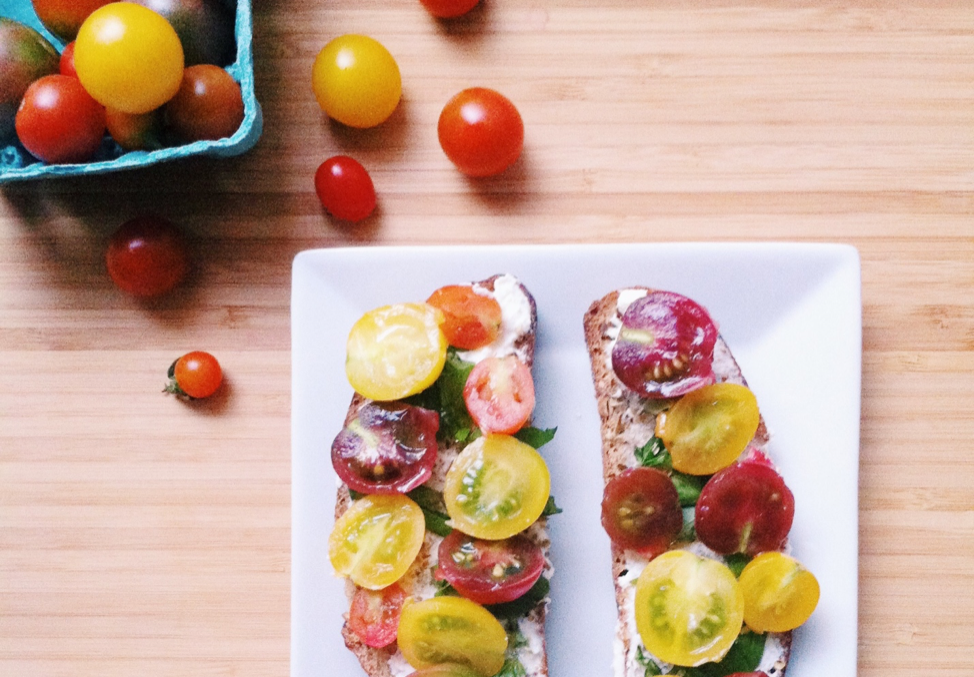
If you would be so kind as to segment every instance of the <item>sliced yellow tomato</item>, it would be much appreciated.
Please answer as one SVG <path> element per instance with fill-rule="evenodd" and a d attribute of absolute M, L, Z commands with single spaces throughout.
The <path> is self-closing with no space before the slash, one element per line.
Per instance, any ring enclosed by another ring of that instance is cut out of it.
<path fill-rule="evenodd" d="M 381 307 L 368 312 L 353 325 L 347 343 L 346 375 L 355 391 L 368 398 L 379 401 L 397 400 L 418 393 L 430 386 L 441 374 L 446 358 L 447 340 L 440 326 L 445 321 L 441 311 L 425 303 L 406 303 Z"/>
<path fill-rule="evenodd" d="M 425 521 L 421 508 L 409 498 L 400 494 L 388 495 L 370 495 L 353 502 L 347 511 L 337 520 L 329 539 L 329 558 L 337 574 L 349 578 L 360 587 L 375 590 L 391 585 L 404 575 L 418 554 L 425 537 Z"/>
<path fill-rule="evenodd" d="M 539 518 L 548 500 L 550 491 L 550 473 L 544 460 L 534 448 L 510 436 L 497 434 L 479 438 L 464 449 L 453 462 L 445 477 L 444 500 L 453 527 L 474 537 L 493 540 L 508 538 L 527 528 Z"/>
<path fill-rule="evenodd" d="M 820 589 L 817 579 L 795 559 L 780 552 L 767 552 L 759 555 L 746 565 L 740 576 L 739 581 L 744 597 L 744 622 L 755 632 L 783 632 L 794 629 L 807 621 L 816 607 L 820 596 Z"/>
<path fill-rule="evenodd" d="M 701 475 L 713 474 L 733 463 L 753 438 L 760 422 L 760 416 L 755 396 L 746 386 L 730 383 L 720 383 L 702 387 L 683 396 L 667 411 L 657 417 L 656 433 L 671 454 L 674 469 L 688 474 Z"/>
<path fill-rule="evenodd" d="M 721 562 L 701 557 L 684 550 L 672 550 L 649 562 L 637 581 L 635 608 L 637 628 L 647 650 L 665 662 L 688 667 L 722 659 L 739 634 L 743 623 L 744 603 L 739 584 L 730 569 Z"/>
<path fill-rule="evenodd" d="M 402 611 L 398 632 L 398 646 L 408 663 L 418 670 L 446 663 L 468 666 L 483 677 L 492 677 L 503 667 L 508 640 L 506 631 L 497 619 L 483 607 L 465 598 L 450 596 L 440 596 L 417 602 L 407 602 Z"/>

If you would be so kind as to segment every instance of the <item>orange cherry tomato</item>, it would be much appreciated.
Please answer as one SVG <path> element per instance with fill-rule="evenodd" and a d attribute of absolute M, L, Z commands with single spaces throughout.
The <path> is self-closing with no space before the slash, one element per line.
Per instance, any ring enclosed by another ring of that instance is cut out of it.
<path fill-rule="evenodd" d="M 493 176 L 504 171 L 518 159 L 523 148 L 524 130 L 523 122 L 517 109 L 511 101 L 501 94 L 491 89 L 477 87 L 464 90 L 453 97 L 442 110 L 438 123 L 438 136 L 441 147 L 447 156 L 462 173 L 474 177 Z"/>
<path fill-rule="evenodd" d="M 535 395 L 533 379 L 529 368 L 515 356 L 511 355 L 502 358 L 488 357 L 478 363 L 469 374 L 463 392 L 464 400 L 472 418 L 484 434 L 513 434 L 522 428 L 530 417 L 535 405 Z"/>
<path fill-rule="evenodd" d="M 223 376 L 220 364 L 212 354 L 204 351 L 192 351 L 177 359 L 170 369 L 170 377 L 171 381 L 166 391 L 186 395 L 194 399 L 206 398 L 214 394 L 219 388 L 222 383 Z"/>
<path fill-rule="evenodd" d="M 166 120 L 170 129 L 181 141 L 215 140 L 232 136 L 243 122 L 245 113 L 240 85 L 222 67 L 206 64 L 187 67 L 184 71 L 182 81 L 174 97 L 166 104 L 165 111 Z"/>
<path fill-rule="evenodd" d="M 470 11 L 478 4 L 479 0 L 420 0 L 422 5 L 426 8 L 429 13 L 438 18 L 445 19 L 455 18 L 463 15 Z"/>
<path fill-rule="evenodd" d="M 493 297 L 477 293 L 470 285 L 448 285 L 437 290 L 428 298 L 427 303 L 438 308 L 444 313 L 445 320 L 441 327 L 450 345 L 465 350 L 474 350 L 490 344 L 496 339 L 500 331 L 502 319 L 502 310 L 500 304 Z"/>
<path fill-rule="evenodd" d="M 350 629 L 368 646 L 378 648 L 387 646 L 396 640 L 399 621 L 403 605 L 407 595 L 398 582 L 379 590 L 371 590 L 364 588 L 357 588 L 351 600 L 348 621 Z"/>

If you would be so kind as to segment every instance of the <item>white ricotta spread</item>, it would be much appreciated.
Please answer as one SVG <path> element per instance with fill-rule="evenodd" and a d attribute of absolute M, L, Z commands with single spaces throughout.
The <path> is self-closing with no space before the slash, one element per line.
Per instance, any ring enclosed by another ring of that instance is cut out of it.
<path fill-rule="evenodd" d="M 528 356 L 523 348 L 518 349 L 516 345 L 519 339 L 530 331 L 532 319 L 531 302 L 513 275 L 503 275 L 494 280 L 493 291 L 474 283 L 473 288 L 476 293 L 493 298 L 501 305 L 502 317 L 500 332 L 498 336 L 491 344 L 475 350 L 458 352 L 458 356 L 465 361 L 476 363 L 488 357 L 503 357 L 514 354 L 523 361 L 527 361 Z"/>

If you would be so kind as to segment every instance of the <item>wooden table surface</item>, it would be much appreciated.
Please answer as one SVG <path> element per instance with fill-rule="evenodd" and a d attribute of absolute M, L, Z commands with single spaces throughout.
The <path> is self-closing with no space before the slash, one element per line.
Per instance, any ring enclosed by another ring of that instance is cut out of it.
<path fill-rule="evenodd" d="M 255 1 L 256 90 L 264 112 L 265 131 L 254 151 L 233 160 L 199 160 L 100 177 L 11 185 L 0 191 L 0 676 L 280 677 L 288 674 L 290 569 L 290 263 L 303 248 L 374 244 L 685 241 L 848 242 L 862 253 L 864 334 L 860 511 L 859 675 L 974 675 L 974 12 L 969 1 L 934 0 L 837 3 L 643 0 L 488 0 L 464 20 L 438 24 L 413 0 Z M 380 128 L 358 132 L 326 122 L 310 91 L 311 60 L 330 38 L 346 32 L 368 33 L 387 45 L 402 69 L 405 96 L 395 115 Z M 438 147 L 434 124 L 451 94 L 471 85 L 494 86 L 515 101 L 526 123 L 526 150 L 515 168 L 495 180 L 469 181 L 454 171 Z M 122 221 L 144 212 L 156 212 L 182 225 L 192 237 L 197 269 L 187 284 L 164 300 L 142 304 L 117 292 L 103 269 L 107 237 Z M 337 152 L 351 153 L 369 167 L 380 195 L 379 215 L 356 229 L 324 216 L 311 185 L 316 166 Z M 170 361 L 196 347 L 217 353 L 227 371 L 227 387 L 217 399 L 190 406 L 160 393 Z"/>

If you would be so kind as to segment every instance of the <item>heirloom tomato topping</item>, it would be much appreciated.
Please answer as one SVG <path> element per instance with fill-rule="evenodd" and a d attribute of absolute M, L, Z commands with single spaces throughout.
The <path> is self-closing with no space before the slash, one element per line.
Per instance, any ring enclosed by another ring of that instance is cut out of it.
<path fill-rule="evenodd" d="M 363 588 L 357 588 L 351 600 L 348 621 L 351 630 L 368 646 L 379 648 L 387 646 L 396 640 L 399 621 L 406 594 L 400 585 L 395 583 L 380 590 L 371 590 Z"/>
<path fill-rule="evenodd" d="M 498 433 L 512 434 L 521 429 L 529 420 L 535 404 L 534 384 L 530 369 L 516 356 L 510 355 L 502 358 L 488 357 L 477 363 L 468 376 L 463 392 L 464 401 L 473 420 L 484 434 Z"/>
<path fill-rule="evenodd" d="M 470 667 L 481 677 L 492 677 L 503 667 L 508 643 L 507 633 L 497 619 L 483 607 L 468 599 L 450 596 L 440 596 L 417 602 L 407 602 L 402 611 L 398 632 L 398 646 L 408 663 L 416 669 L 426 669 L 442 663 L 459 664 Z"/>
<path fill-rule="evenodd" d="M 673 468 L 681 472 L 696 475 L 707 475 L 715 473 L 735 461 L 753 438 L 761 420 L 756 399 L 751 391 L 744 386 L 731 383 L 720 383 L 699 388 L 683 396 L 669 409 L 657 416 L 656 433 L 671 454 Z"/>
<path fill-rule="evenodd" d="M 637 581 L 635 604 L 637 629 L 648 651 L 662 660 L 680 666 L 695 666 L 710 661 L 716 661 L 724 656 L 740 633 L 744 614 L 744 599 L 739 585 L 732 572 L 722 563 L 698 556 L 686 550 L 671 550 L 649 562 Z"/>
<path fill-rule="evenodd" d="M 351 385 L 359 394 L 374 400 L 384 401 L 400 399 L 418 393 L 430 386 L 441 373 L 446 359 L 447 341 L 440 327 L 444 316 L 439 310 L 425 303 L 404 303 L 379 308 L 368 312 L 354 324 L 349 335 L 347 345 L 346 374 Z"/>
<path fill-rule="evenodd" d="M 474 538 L 455 529 L 439 546 L 437 575 L 445 580 L 463 596 L 480 604 L 489 605 L 510 602 L 524 595 L 535 583 L 541 575 L 544 567 L 544 556 L 540 546 L 524 535 L 517 535 L 507 539 L 492 541 Z"/>
<path fill-rule="evenodd" d="M 502 321 L 502 309 L 497 300 L 491 296 L 478 293 L 470 285 L 449 285 L 436 290 L 428 299 L 427 303 L 442 310 L 445 318 L 442 328 L 450 345 L 465 350 L 474 350 L 491 344 L 499 335 Z"/>
<path fill-rule="evenodd" d="M 661 553 L 676 539 L 683 526 L 683 516 L 676 488 L 668 475 L 657 469 L 641 467 L 627 470 L 610 480 L 606 485 L 602 502 L 602 524 L 613 543 L 623 548 L 633 549 L 651 556 Z"/>
<path fill-rule="evenodd" d="M 444 500 L 453 527 L 474 537 L 495 540 L 507 538 L 527 528 L 540 517 L 548 501 L 550 489 L 550 475 L 544 460 L 534 448 L 512 437 L 505 435 L 489 435 L 477 439 L 463 450 L 453 462 L 445 477 Z"/>
<path fill-rule="evenodd" d="M 752 555 L 769 550 L 777 550 L 783 547 L 794 518 L 794 497 L 781 476 L 770 466 L 755 462 L 734 463 L 714 475 L 703 488 L 695 508 L 695 528 L 699 540 L 716 552 L 723 555 L 739 552 Z"/>
<path fill-rule="evenodd" d="M 739 578 L 744 600 L 744 621 L 754 632 L 784 632 L 800 626 L 810 617 L 817 605 L 821 592 L 816 578 L 795 559 L 780 552 L 767 552 L 759 555 L 746 565 Z"/>
<path fill-rule="evenodd" d="M 406 677 L 480 677 L 478 672 L 467 666 L 459 664 L 451 664 L 445 663 L 422 669 L 415 671 Z"/>
<path fill-rule="evenodd" d="M 717 328 L 703 307 L 682 295 L 664 291 L 653 291 L 631 303 L 622 315 L 620 331 L 611 353 L 612 366 L 617 376 L 626 386 L 645 397 L 654 398 L 677 397 L 714 381 L 712 365 L 714 349 L 717 337 Z"/>
<path fill-rule="evenodd" d="M 348 578 L 361 587 L 376 590 L 392 584 L 403 576 L 420 551 L 425 535 L 425 520 L 421 508 L 409 498 L 400 494 L 387 495 L 370 495 L 355 501 L 337 520 L 329 539 L 329 558 L 337 574 Z"/>
<path fill-rule="evenodd" d="M 331 448 L 332 462 L 338 476 L 353 490 L 363 493 L 405 493 L 423 484 L 431 475 L 437 456 L 436 434 L 439 427 L 439 415 L 434 411 L 400 402 L 380 403 L 370 402 L 363 405 L 335 439 Z"/>

